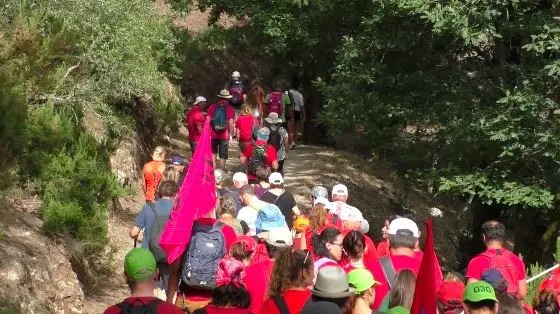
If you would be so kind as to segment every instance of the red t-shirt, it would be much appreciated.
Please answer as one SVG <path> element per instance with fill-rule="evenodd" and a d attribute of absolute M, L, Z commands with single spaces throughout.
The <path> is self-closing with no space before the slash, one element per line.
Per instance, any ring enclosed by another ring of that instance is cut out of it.
<path fill-rule="evenodd" d="M 289 313 L 300 313 L 303 308 L 305 304 L 311 296 L 311 291 L 307 289 L 303 290 L 288 290 L 282 294 L 282 298 L 283 297 L 288 307 Z M 265 302 L 261 310 L 260 314 L 281 314 L 275 302 L 272 298 L 268 298 Z"/>
<path fill-rule="evenodd" d="M 226 116 L 228 123 L 235 118 L 235 113 L 234 108 L 230 105 L 228 101 L 224 100 L 220 100 L 217 104 L 212 104 L 209 108 L 207 112 L 207 114 L 212 120 L 215 116 L 216 110 L 219 104 L 225 106 L 226 112 Z M 211 138 L 213 139 L 228 140 L 230 135 L 229 132 L 229 125 L 224 132 L 215 132 L 213 128 L 211 131 Z"/>
<path fill-rule="evenodd" d="M 195 106 L 189 110 L 187 114 L 186 120 L 188 132 L 189 133 L 188 137 L 189 141 L 198 142 L 201 135 L 198 131 L 196 126 L 201 125 L 203 126 L 205 122 L 205 118 L 204 113 L 199 106 Z"/>
<path fill-rule="evenodd" d="M 156 314 L 183 314 L 183 311 L 178 308 L 174 305 L 167 302 L 161 302 L 157 307 Z M 140 307 L 148 304 L 156 298 L 154 297 L 129 297 L 122 302 L 129 304 Z M 112 305 L 104 311 L 104 314 L 120 314 L 121 311 L 117 305 Z"/>
<path fill-rule="evenodd" d="M 265 166 L 270 167 L 271 167 L 273 162 L 278 160 L 277 159 L 277 154 L 276 150 L 272 145 L 268 145 L 266 151 L 266 155 Z M 251 144 L 245 149 L 245 151 L 241 155 L 249 159 L 252 157 L 254 148 L 255 148 L 255 145 Z M 256 179 L 256 175 L 248 172 L 248 177 L 251 181 L 252 180 Z M 257 145 L 261 145 L 261 142 L 257 142 Z"/>
<path fill-rule="evenodd" d="M 240 115 L 237 119 L 235 126 L 239 131 L 239 139 L 238 137 L 239 142 L 251 142 L 252 138 L 252 133 L 254 122 L 254 118 L 250 115 Z"/>
<path fill-rule="evenodd" d="M 190 288 L 186 291 L 181 292 L 187 300 L 192 301 L 204 301 L 211 300 L 212 296 L 212 291 L 194 289 Z M 221 230 L 225 240 L 226 248 L 227 252 L 235 241 L 237 236 L 234 230 L 230 225 L 224 224 Z M 210 226 L 214 225 L 218 221 L 213 218 L 201 218 L 195 221 L 199 223 Z"/>
<path fill-rule="evenodd" d="M 389 244 L 387 240 L 383 240 L 385 241 L 380 242 L 377 247 L 377 257 L 381 257 L 390 255 Z"/>
<path fill-rule="evenodd" d="M 389 284 L 387 281 L 381 262 L 377 259 L 365 265 L 369 271 L 370 270 L 375 280 L 381 283 L 380 285 L 375 285 L 375 301 L 373 305 L 373 310 L 378 310 L 383 300 L 387 294 L 390 290 Z M 396 272 L 403 269 L 408 269 L 412 271 L 417 275 L 420 265 L 420 263 L 417 258 L 403 255 L 396 255 L 390 257 Z"/>
<path fill-rule="evenodd" d="M 205 309 L 207 314 L 252 314 L 250 310 L 249 309 L 235 308 L 219 308 L 214 306 L 210 304 L 209 304 L 203 309 Z"/>
<path fill-rule="evenodd" d="M 469 263 L 467 268 L 466 277 L 480 280 L 483 273 L 487 270 L 491 268 L 491 259 L 481 254 L 472 259 Z M 511 262 L 517 271 L 518 280 L 522 280 L 526 279 L 525 266 L 522 260 L 518 256 L 511 252 L 505 249 L 501 249 L 506 253 L 509 253 L 511 257 Z M 496 254 L 497 249 L 489 249 L 483 253 Z M 510 284 L 519 284 L 517 283 L 507 283 Z"/>
<path fill-rule="evenodd" d="M 251 305 L 249 309 L 252 313 L 261 313 L 261 309 L 268 293 L 268 286 L 274 265 L 274 261 L 269 260 L 259 263 L 248 266 L 245 271 L 245 285 L 251 297 Z"/>

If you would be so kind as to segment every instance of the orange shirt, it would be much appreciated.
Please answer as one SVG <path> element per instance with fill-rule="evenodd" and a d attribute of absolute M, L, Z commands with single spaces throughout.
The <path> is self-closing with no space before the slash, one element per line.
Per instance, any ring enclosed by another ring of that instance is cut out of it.
<path fill-rule="evenodd" d="M 156 191 L 158 187 L 162 177 L 163 172 L 165 168 L 165 163 L 162 161 L 151 161 L 144 165 L 143 170 L 145 190 L 145 199 L 148 201 L 155 201 Z"/>

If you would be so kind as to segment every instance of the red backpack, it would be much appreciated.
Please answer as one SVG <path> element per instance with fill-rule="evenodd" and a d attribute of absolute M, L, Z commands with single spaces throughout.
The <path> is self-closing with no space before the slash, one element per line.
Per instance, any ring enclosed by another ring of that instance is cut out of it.
<path fill-rule="evenodd" d="M 519 288 L 518 281 L 519 283 L 519 276 L 517 268 L 513 265 L 512 261 L 512 257 L 513 253 L 502 249 L 499 249 L 494 252 L 496 253 L 485 252 L 481 254 L 490 260 L 490 266 L 488 269 L 494 268 L 500 272 L 506 281 L 508 285 L 507 292 L 513 296 L 517 296 Z"/>
<path fill-rule="evenodd" d="M 284 94 L 281 92 L 272 92 L 269 96 L 269 100 L 268 104 L 269 108 L 269 113 L 274 112 L 278 114 L 278 116 L 282 116 L 283 112 L 283 98 Z"/>

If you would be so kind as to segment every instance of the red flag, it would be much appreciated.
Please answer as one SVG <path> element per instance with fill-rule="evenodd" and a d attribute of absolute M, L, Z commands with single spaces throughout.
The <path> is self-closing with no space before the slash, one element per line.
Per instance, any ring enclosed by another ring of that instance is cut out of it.
<path fill-rule="evenodd" d="M 210 120 L 207 118 L 195 152 L 184 181 L 179 191 L 176 205 L 162 233 L 160 241 L 160 245 L 167 254 L 169 265 L 182 255 L 190 238 L 193 222 L 197 219 L 202 217 L 208 213 L 215 207 L 216 201 L 216 191 L 214 174 L 213 157 L 211 149 Z"/>
<path fill-rule="evenodd" d="M 433 231 L 432 221 L 429 218 L 426 222 L 426 241 L 423 255 L 417 278 L 415 292 L 411 310 L 411 314 L 437 314 L 437 291 L 436 282 L 438 277 L 437 270 L 439 266 L 434 248 Z"/>

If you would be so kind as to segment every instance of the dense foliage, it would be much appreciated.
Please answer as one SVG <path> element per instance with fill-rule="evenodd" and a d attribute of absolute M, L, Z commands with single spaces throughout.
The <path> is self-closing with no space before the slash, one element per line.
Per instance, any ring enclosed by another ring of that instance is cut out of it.
<path fill-rule="evenodd" d="M 175 78 L 179 70 L 174 48 L 177 43 L 172 24 L 167 18 L 158 14 L 152 1 L 145 0 L 117 1 L 62 0 L 56 1 L 31 0 L 25 1 L 8 0 L 0 4 L 0 150 L 0 174 L 7 179 L 1 183 L 5 188 L 16 181 L 38 187 L 43 199 L 42 211 L 45 232 L 53 235 L 64 234 L 80 240 L 94 250 L 106 244 L 106 219 L 109 201 L 122 192 L 109 168 L 108 157 L 112 149 L 122 136 L 134 129 L 134 104 L 141 102 L 153 106 L 158 119 L 156 126 L 161 131 L 177 122 L 180 106 L 168 91 L 166 77 Z M 96 112 L 108 130 L 105 135 L 95 139 L 86 130 L 82 121 L 85 109 Z M 155 134 L 158 130 L 144 130 Z"/>

